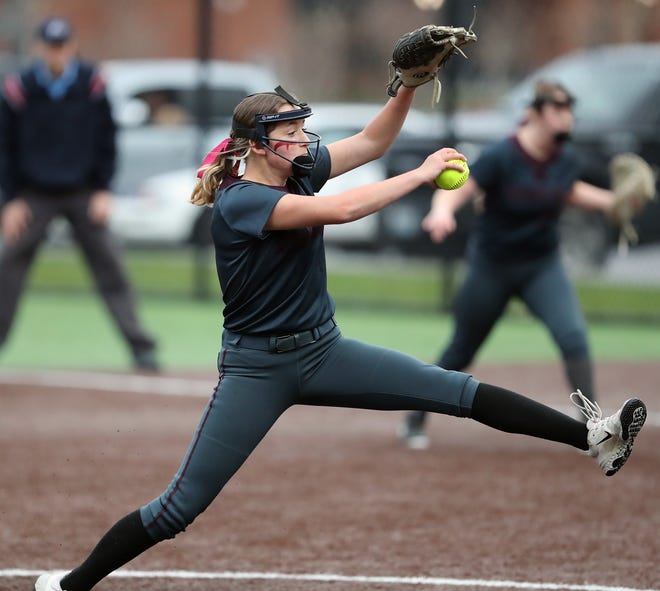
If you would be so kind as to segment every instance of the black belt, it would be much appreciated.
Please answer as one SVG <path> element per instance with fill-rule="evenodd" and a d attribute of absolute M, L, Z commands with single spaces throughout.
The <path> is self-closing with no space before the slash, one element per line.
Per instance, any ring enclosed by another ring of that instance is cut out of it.
<path fill-rule="evenodd" d="M 333 317 L 315 328 L 290 334 L 266 336 L 242 335 L 229 331 L 225 329 L 224 333 L 229 342 L 246 348 L 279 353 L 295 350 L 315 342 L 327 334 L 337 325 Z"/>

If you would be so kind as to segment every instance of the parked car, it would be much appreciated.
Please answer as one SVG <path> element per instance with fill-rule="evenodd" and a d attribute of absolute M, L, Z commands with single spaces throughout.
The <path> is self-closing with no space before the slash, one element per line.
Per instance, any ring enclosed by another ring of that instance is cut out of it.
<path fill-rule="evenodd" d="M 137 192 L 139 184 L 147 177 L 194 164 L 207 151 L 213 140 L 229 128 L 234 105 L 247 94 L 274 88 L 277 84 L 274 74 L 267 68 L 249 63 L 215 60 L 205 63 L 190 59 L 161 59 L 157 60 L 114 60 L 102 62 L 101 66 L 106 78 L 108 95 L 118 127 L 118 168 L 113 187 L 117 194 L 130 196 Z M 199 112 L 206 105 L 203 126 L 198 125 Z"/>
<path fill-rule="evenodd" d="M 147 177 L 139 186 L 134 198 L 118 200 L 112 220 L 113 231 L 126 243 L 147 245 L 152 244 L 165 244 L 204 243 L 209 241 L 208 229 L 210 209 L 194 206 L 187 201 L 196 181 L 196 166 L 180 167 L 173 170 Z M 346 103 L 312 104 L 314 113 L 308 121 L 307 126 L 322 136 L 322 143 L 326 144 L 353 135 L 362 129 L 382 107 L 382 104 Z M 327 226 L 325 231 L 326 241 L 331 244 L 348 248 L 378 248 L 383 222 L 375 215 L 348 224 Z M 380 159 L 329 181 L 320 194 L 338 193 L 351 187 L 386 179 L 388 174 L 386 159 Z M 413 109 L 409 114 L 400 135 L 401 140 L 427 137 L 428 132 L 439 133 L 434 128 L 439 122 L 425 113 Z M 209 147 L 227 135 L 227 130 L 221 130 Z"/>
<path fill-rule="evenodd" d="M 273 72 L 264 67 L 250 63 L 214 60 L 205 63 L 190 59 L 153 59 L 149 60 L 111 60 L 100 63 L 107 82 L 107 92 L 118 128 L 118 167 L 113 186 L 117 198 L 111 225 L 120 238 L 143 243 L 164 241 L 183 242 L 200 233 L 197 229 L 206 223 L 204 211 L 186 202 L 188 184 L 173 171 L 194 165 L 214 144 L 215 138 L 228 134 L 234 105 L 247 94 L 275 88 L 277 82 Z M 168 200 L 166 194 L 160 192 L 158 182 L 149 180 L 164 175 L 164 183 L 175 191 L 183 190 L 181 200 Z"/>

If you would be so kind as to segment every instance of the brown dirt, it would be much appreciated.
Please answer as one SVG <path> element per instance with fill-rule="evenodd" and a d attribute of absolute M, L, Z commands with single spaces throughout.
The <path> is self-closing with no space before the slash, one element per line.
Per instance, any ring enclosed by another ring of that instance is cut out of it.
<path fill-rule="evenodd" d="M 153 548 L 127 566 L 132 570 L 240 571 L 294 573 L 337 573 L 345 575 L 439 577 L 652 588 L 660 588 L 658 557 L 660 549 L 660 429 L 651 422 L 641 434 L 628 465 L 613 478 L 604 478 L 593 462 L 575 450 L 557 444 L 493 431 L 469 420 L 434 415 L 430 424 L 431 448 L 421 453 L 404 449 L 393 435 L 403 413 L 296 407 L 285 414 L 212 506 L 182 536 Z M 205 402 L 202 398 L 117 393 L 0 385 L 0 479 L 2 486 L 0 541 L 0 569 L 62 569 L 74 567 L 115 520 L 159 494 L 176 469 Z M 276 591 L 329 591 L 442 588 L 372 582 L 363 583 L 239 580 L 109 579 L 97 586 L 100 591 L 141 590 L 245 591 L 254 589 Z M 555 406 L 567 406 L 566 388 L 556 365 L 482 366 L 473 370 L 477 378 L 525 392 Z M 657 364 L 612 364 L 598 366 L 601 405 L 612 411 L 630 391 L 645 399 L 652 414 L 660 407 Z M 1 590 L 31 589 L 33 576 L 0 577 Z M 216 376 L 209 374 L 209 393 Z"/>

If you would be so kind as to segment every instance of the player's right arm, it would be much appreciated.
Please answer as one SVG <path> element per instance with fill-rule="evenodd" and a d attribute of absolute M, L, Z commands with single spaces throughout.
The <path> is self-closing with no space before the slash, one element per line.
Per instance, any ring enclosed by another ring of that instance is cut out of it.
<path fill-rule="evenodd" d="M 429 233 L 431 239 L 435 242 L 441 242 L 456 229 L 456 222 L 455 213 L 471 199 L 475 197 L 480 191 L 479 187 L 473 178 L 469 177 L 463 186 L 453 190 L 436 190 L 432 198 L 432 205 L 429 212 L 422 221 L 422 228 Z"/>
<path fill-rule="evenodd" d="M 374 183 L 353 188 L 335 195 L 317 196 L 313 198 L 304 195 L 290 194 L 283 195 L 273 209 L 265 228 L 267 230 L 282 230 L 351 222 L 376 212 L 408 194 L 421 185 L 432 183 L 439 173 L 446 169 L 462 170 L 458 165 L 448 162 L 453 159 L 464 157 L 453 148 L 442 148 L 432 154 L 417 168 L 402 174 Z"/>

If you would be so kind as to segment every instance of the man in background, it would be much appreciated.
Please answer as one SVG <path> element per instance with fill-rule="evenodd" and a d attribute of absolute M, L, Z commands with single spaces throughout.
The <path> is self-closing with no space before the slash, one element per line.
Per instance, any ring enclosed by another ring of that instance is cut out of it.
<path fill-rule="evenodd" d="M 109 232 L 108 223 L 112 202 L 110 187 L 116 164 L 115 126 L 102 77 L 94 66 L 79 59 L 72 27 L 65 18 L 51 16 L 37 28 L 36 60 L 21 72 L 5 77 L 0 103 L 0 226 L 3 242 L 0 258 L 0 347 L 6 342 L 28 272 L 53 220 L 57 217 L 64 217 L 71 226 L 73 237 L 82 250 L 97 287 L 119 329 L 128 343 L 136 369 L 158 370 L 154 341 L 142 327 L 137 317 L 135 300 L 126 274 L 122 267 L 118 246 Z"/>

